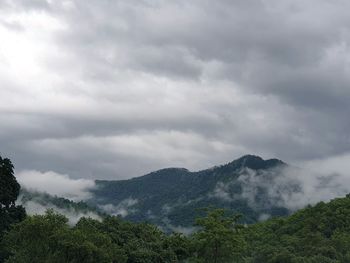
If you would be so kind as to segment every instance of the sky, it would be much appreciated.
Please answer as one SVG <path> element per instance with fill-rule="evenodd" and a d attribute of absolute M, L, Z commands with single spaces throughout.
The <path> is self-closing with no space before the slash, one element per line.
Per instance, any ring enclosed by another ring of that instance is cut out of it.
<path fill-rule="evenodd" d="M 322 167 L 347 170 L 350 162 L 350 28 L 350 1 L 310 0 L 191 0 L 127 0 L 1 0 L 0 8 L 0 155 L 11 158 L 19 175 L 30 175 L 81 179 L 124 179 L 142 175 L 164 167 L 185 167 L 191 170 L 198 170 L 229 162 L 245 154 L 255 154 L 267 158 L 278 158 L 290 164 L 315 164 Z"/>

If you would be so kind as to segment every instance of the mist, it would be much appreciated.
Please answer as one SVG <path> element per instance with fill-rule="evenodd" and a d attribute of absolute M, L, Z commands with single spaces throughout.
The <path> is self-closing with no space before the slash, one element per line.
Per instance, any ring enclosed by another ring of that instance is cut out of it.
<path fill-rule="evenodd" d="M 338 158 L 334 158 L 310 161 L 302 164 L 304 167 L 289 166 L 276 168 L 271 170 L 257 171 L 245 168 L 241 171 L 237 180 L 241 185 L 241 192 L 237 193 L 230 191 L 233 181 L 225 183 L 219 181 L 214 190 L 209 196 L 213 198 L 218 198 L 224 201 L 229 202 L 233 201 L 238 198 L 244 198 L 253 209 L 260 209 L 274 206 L 287 208 L 292 212 L 305 207 L 308 205 L 313 205 L 322 201 L 327 201 L 339 197 L 343 197 L 350 192 L 350 176 L 348 172 L 346 160 L 349 156 L 339 156 Z M 262 219 L 267 219 L 269 215 L 261 215 Z M 259 197 L 263 191 L 264 198 Z"/>
<path fill-rule="evenodd" d="M 34 170 L 25 170 L 17 173 L 16 174 L 17 179 L 21 186 L 30 191 L 35 191 L 49 194 L 55 196 L 63 197 L 73 201 L 80 201 L 88 199 L 92 197 L 91 190 L 95 187 L 95 183 L 93 180 L 85 179 L 72 179 L 69 175 L 65 174 L 60 174 L 52 171 L 42 172 Z"/>

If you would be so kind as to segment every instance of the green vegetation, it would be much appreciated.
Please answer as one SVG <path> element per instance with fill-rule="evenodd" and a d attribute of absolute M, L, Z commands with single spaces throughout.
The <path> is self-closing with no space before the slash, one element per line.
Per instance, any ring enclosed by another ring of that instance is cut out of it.
<path fill-rule="evenodd" d="M 101 262 L 170 262 L 171 257 L 174 256 L 171 249 L 163 247 L 165 236 L 153 226 L 149 225 L 135 225 L 124 222 L 117 218 L 106 218 L 102 223 L 92 219 L 82 218 L 75 227 L 69 227 L 65 217 L 50 211 L 45 215 L 39 215 L 27 217 L 24 221 L 14 226 L 12 230 L 5 236 L 4 241 L 5 250 L 11 255 L 7 262 L 25 263 L 26 262 L 51 262 L 56 263 L 63 262 L 84 262 L 88 263 Z"/>
<path fill-rule="evenodd" d="M 346 196 L 348 197 L 335 199 L 328 203 L 321 202 L 311 208 L 311 206 L 299 211 L 291 216 L 284 218 L 277 218 L 269 220 L 263 223 L 253 225 L 245 229 L 243 233 L 248 245 L 246 256 L 251 260 L 247 262 L 288 263 L 315 263 L 346 263 L 350 262 L 350 196 Z"/>
<path fill-rule="evenodd" d="M 197 260 L 196 262 L 216 263 L 223 262 L 231 262 L 241 258 L 240 254 L 243 250 L 245 242 L 240 234 L 241 225 L 237 224 L 239 216 L 229 217 L 225 216 L 225 211 L 222 209 L 218 209 L 214 210 L 207 210 L 207 214 L 205 217 L 196 219 L 196 225 L 200 227 L 198 231 L 190 238 L 195 248 L 194 252 L 194 256 Z"/>
<path fill-rule="evenodd" d="M 346 263 L 350 262 L 350 196 L 333 200 L 329 204 L 321 203 L 304 209 L 287 218 L 275 218 L 265 222 L 244 227 L 236 223 L 239 217 L 225 216 L 223 209 L 209 210 L 205 216 L 197 220 L 198 231 L 188 237 L 177 233 L 166 235 L 154 225 L 143 223 L 131 223 L 118 217 L 108 216 L 101 222 L 91 219 L 83 218 L 73 227 L 69 226 L 64 216 L 48 211 L 46 215 L 27 216 L 22 222 L 15 224 L 5 235 L 2 241 L 2 250 L 10 257 L 4 262 L 117 262 L 134 263 L 173 262 L 224 263 L 228 262 L 249 263 Z"/>
<path fill-rule="evenodd" d="M 106 216 L 100 221 L 89 218 L 81 218 L 75 226 L 69 226 L 67 218 L 50 210 L 44 215 L 26 216 L 23 208 L 14 204 L 19 191 L 19 186 L 13 174 L 13 167 L 9 159 L 1 159 L 0 176 L 1 197 L 0 204 L 1 209 L 0 218 L 1 235 L 0 248 L 1 255 L 0 262 L 11 263 L 76 263 L 80 262 L 133 263 L 236 263 L 350 263 L 350 195 L 343 198 L 338 198 L 326 203 L 322 202 L 305 208 L 288 217 L 273 218 L 265 222 L 244 226 L 240 224 L 239 216 L 226 213 L 224 209 L 208 209 L 202 212 L 202 217 L 197 218 L 196 223 L 197 231 L 188 236 L 177 233 L 167 235 L 154 225 L 146 223 L 133 223 L 114 216 Z"/>

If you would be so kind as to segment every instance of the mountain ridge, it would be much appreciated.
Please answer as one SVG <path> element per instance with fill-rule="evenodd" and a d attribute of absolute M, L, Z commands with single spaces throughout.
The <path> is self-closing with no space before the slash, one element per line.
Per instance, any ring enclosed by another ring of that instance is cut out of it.
<path fill-rule="evenodd" d="M 155 171 L 142 176 L 124 180 L 95 180 L 97 188 L 93 190 L 94 198 L 87 202 L 102 208 L 107 207 L 113 214 L 113 206 L 115 211 L 122 210 L 125 218 L 136 222 L 145 221 L 161 225 L 167 224 L 178 226 L 191 226 L 198 208 L 209 206 L 215 206 L 228 209 L 235 213 L 243 213 L 246 223 L 253 223 L 259 221 L 261 214 L 282 215 L 287 215 L 289 210 L 284 207 L 272 205 L 268 207 L 265 200 L 267 196 L 266 189 L 257 188 L 258 195 L 256 199 L 257 206 L 253 207 L 245 196 L 245 183 L 244 178 L 253 174 L 257 176 L 265 176 L 273 171 L 278 177 L 278 172 L 289 165 L 278 159 L 269 159 L 265 160 L 255 155 L 245 155 L 226 164 L 198 171 L 192 172 L 185 168 L 166 168 Z M 266 181 L 272 178 L 267 176 Z"/>
<path fill-rule="evenodd" d="M 97 182 L 110 181 L 108 182 L 121 181 L 125 181 L 134 180 L 155 175 L 159 175 L 159 173 L 168 172 L 177 172 L 192 173 L 192 174 L 215 170 L 217 169 L 221 169 L 229 167 L 235 169 L 249 168 L 255 170 L 272 168 L 276 166 L 288 166 L 288 164 L 279 159 L 275 158 L 271 158 L 265 160 L 259 156 L 255 155 L 248 154 L 225 164 L 220 165 L 196 171 L 190 171 L 189 169 L 182 167 L 170 167 L 162 168 L 158 170 L 150 172 L 144 175 L 133 177 L 129 179 L 115 180 L 94 180 Z"/>

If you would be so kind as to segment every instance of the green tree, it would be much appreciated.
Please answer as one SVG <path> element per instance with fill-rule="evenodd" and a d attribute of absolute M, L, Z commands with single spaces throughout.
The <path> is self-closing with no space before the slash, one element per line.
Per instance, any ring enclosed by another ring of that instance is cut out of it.
<path fill-rule="evenodd" d="M 5 208 L 7 209 L 11 206 L 15 205 L 15 202 L 19 194 L 20 188 L 20 186 L 16 179 L 14 175 L 14 170 L 13 172 L 14 167 L 12 163 L 9 158 L 5 158 L 3 159 L 0 155 L 0 204 L 1 208 Z"/>
<path fill-rule="evenodd" d="M 16 206 L 15 202 L 19 194 L 20 186 L 16 179 L 14 175 L 14 167 L 12 163 L 7 157 L 3 159 L 0 155 L 0 242 L 2 241 L 4 232 L 9 229 L 10 225 L 22 221 L 25 217 L 25 209 L 21 206 Z M 4 251 L 2 245 L 0 245 L 0 262 L 3 262 L 7 255 Z"/>
<path fill-rule="evenodd" d="M 191 249 L 190 238 L 180 233 L 172 233 L 171 235 L 166 237 L 163 244 L 164 248 L 170 253 L 173 253 L 175 260 L 172 262 L 182 262 L 189 258 L 191 254 L 190 247 Z"/>
<path fill-rule="evenodd" d="M 4 237 L 4 242 L 5 248 L 11 256 L 7 262 L 15 262 L 19 263 L 32 262 L 42 263 L 47 262 L 53 262 L 53 255 L 52 246 L 55 242 L 55 237 L 59 232 L 68 231 L 67 220 L 64 216 L 56 214 L 52 211 L 48 211 L 46 215 L 27 216 L 26 219 L 19 223 L 14 225 L 8 233 Z"/>
<path fill-rule="evenodd" d="M 239 258 L 239 254 L 242 250 L 244 246 L 244 242 L 238 233 L 242 226 L 236 223 L 240 217 L 238 215 L 229 217 L 225 215 L 225 210 L 221 209 L 217 209 L 215 210 L 208 210 L 206 217 L 196 219 L 196 225 L 200 227 L 199 231 L 193 235 L 193 241 L 195 253 L 193 260 L 196 262 L 219 263 L 233 262 Z"/>
<path fill-rule="evenodd" d="M 91 230 L 95 229 L 100 233 L 107 235 L 111 239 L 113 244 L 124 252 L 127 259 L 127 263 L 169 263 L 182 262 L 189 257 L 189 239 L 184 236 L 179 234 L 167 235 L 162 232 L 158 227 L 147 223 L 134 223 L 122 220 L 120 217 L 111 216 L 107 216 L 100 222 L 93 220 L 84 218 L 79 221 L 76 227 L 80 229 L 83 227 Z"/>
<path fill-rule="evenodd" d="M 15 225 L 4 237 L 4 244 L 11 257 L 5 263 L 25 263 L 29 262 L 42 263 L 78 263 L 82 262 L 87 263 L 125 263 L 127 259 L 125 253 L 115 244 L 113 244 L 109 236 L 101 232 L 92 225 L 100 223 L 91 219 L 85 219 L 85 221 L 74 227 L 70 227 L 67 223 L 67 218 L 62 215 L 57 214 L 50 210 L 44 215 L 28 216 L 25 220 Z"/>

